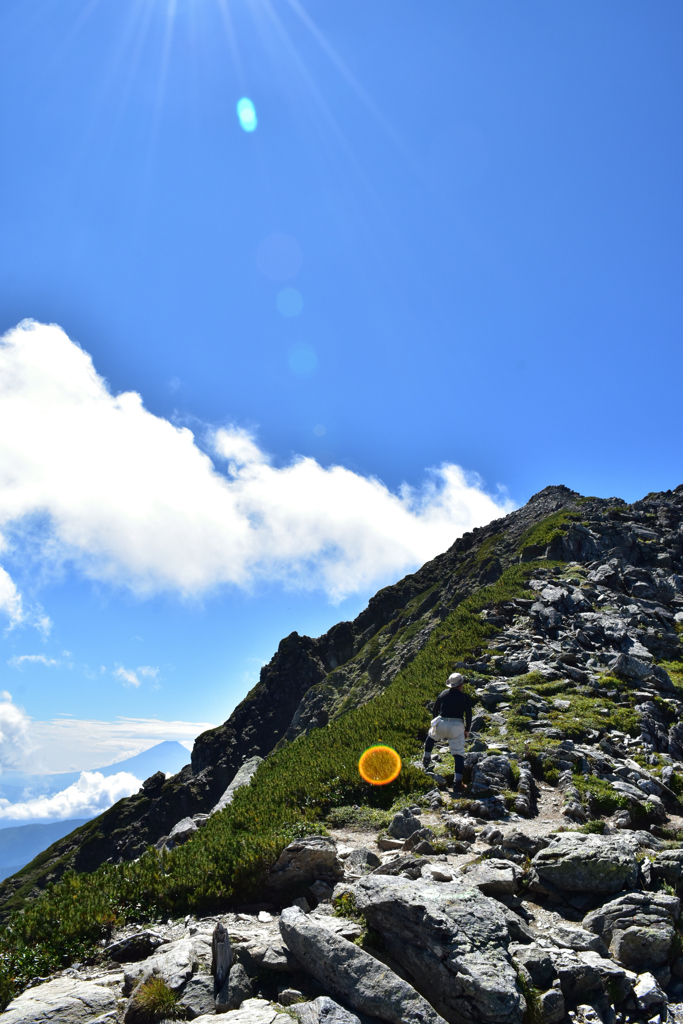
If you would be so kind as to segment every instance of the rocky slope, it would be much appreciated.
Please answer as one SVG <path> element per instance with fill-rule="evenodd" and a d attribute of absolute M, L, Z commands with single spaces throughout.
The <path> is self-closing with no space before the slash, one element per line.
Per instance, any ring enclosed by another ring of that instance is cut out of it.
<path fill-rule="evenodd" d="M 223 914 L 124 929 L 107 940 L 100 956 L 26 990 L 0 1016 L 0 1024 L 51 1020 L 62 1022 L 144 1021 L 151 980 L 160 978 L 172 1011 L 206 1023 L 219 1012 L 232 1024 L 286 1024 L 293 1014 L 306 1024 L 380 1021 L 512 1024 L 683 1020 L 683 931 L 680 914 L 683 872 L 683 495 L 683 487 L 635 503 L 583 498 L 564 488 L 549 488 L 516 513 L 457 542 L 446 554 L 377 596 L 356 622 L 339 626 L 320 639 L 289 637 L 253 691 L 224 726 L 203 737 L 191 769 L 170 781 L 148 780 L 146 793 L 113 807 L 109 844 L 137 827 L 166 846 L 201 843 L 206 816 L 229 784 L 248 786 L 261 757 L 300 731 L 320 726 L 383 691 L 403 665 L 414 659 L 461 601 L 517 563 L 527 566 L 524 584 L 508 599 L 479 602 L 478 620 L 488 624 L 488 638 L 457 663 L 475 699 L 475 720 L 466 758 L 466 793 L 455 801 L 447 789 L 453 766 L 447 748 L 438 749 L 424 796 L 397 804 L 388 815 L 361 807 L 334 807 L 327 817 L 328 836 L 298 839 L 283 851 L 262 886 L 262 904 Z M 81 829 L 67 855 L 58 844 L 23 877 L 24 889 L 88 847 Z"/>
<path fill-rule="evenodd" d="M 195 742 L 191 763 L 167 781 L 160 773 L 148 779 L 139 793 L 126 799 L 45 851 L 32 863 L 0 886 L 0 914 L 30 893 L 61 876 L 65 870 L 92 871 L 101 863 L 133 859 L 166 834 L 183 818 L 211 811 L 244 761 L 256 755 L 266 756 L 272 749 L 368 700 L 385 689 L 399 670 L 423 648 L 433 630 L 463 598 L 499 577 L 504 568 L 523 557 L 534 556 L 525 538 L 551 515 L 581 509 L 582 497 L 562 486 L 550 487 L 534 496 L 524 508 L 458 539 L 450 549 L 393 586 L 381 590 L 353 622 L 341 622 L 317 640 L 294 633 L 282 640 L 272 661 L 262 669 L 260 680 L 222 726 L 201 735 Z"/>

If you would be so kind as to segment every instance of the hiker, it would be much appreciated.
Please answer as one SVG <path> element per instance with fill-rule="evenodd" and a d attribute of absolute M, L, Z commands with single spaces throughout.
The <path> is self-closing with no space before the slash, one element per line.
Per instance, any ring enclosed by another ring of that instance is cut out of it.
<path fill-rule="evenodd" d="M 470 697 L 463 691 L 464 677 L 459 673 L 452 673 L 448 679 L 446 688 L 437 697 L 433 707 L 434 717 L 431 723 L 428 735 L 425 741 L 423 763 L 425 770 L 430 767 L 432 751 L 436 740 L 448 740 L 450 749 L 455 761 L 454 792 L 461 792 L 464 766 L 465 740 L 469 735 L 472 717 L 472 709 Z"/>

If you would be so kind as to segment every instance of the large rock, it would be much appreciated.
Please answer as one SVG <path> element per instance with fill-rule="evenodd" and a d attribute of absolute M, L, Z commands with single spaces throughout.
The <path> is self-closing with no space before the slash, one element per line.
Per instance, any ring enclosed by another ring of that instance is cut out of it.
<path fill-rule="evenodd" d="M 523 873 L 512 860 L 488 858 L 462 869 L 463 879 L 467 885 L 476 886 L 485 895 L 516 894 L 522 888 Z"/>
<path fill-rule="evenodd" d="M 109 958 L 120 963 L 130 963 L 146 959 L 154 953 L 158 947 L 164 944 L 167 940 L 157 933 L 148 929 L 142 929 L 129 936 L 120 939 L 109 944 L 104 951 Z"/>
<path fill-rule="evenodd" d="M 0 1024 L 91 1024 L 105 1015 L 116 1011 L 115 993 L 109 988 L 91 981 L 83 981 L 67 978 L 59 978 L 26 990 L 9 1004 L 4 1013 L 0 1014 Z"/>
<path fill-rule="evenodd" d="M 471 792 L 474 798 L 487 797 L 513 788 L 513 778 L 509 759 L 501 755 L 490 755 L 477 762 L 473 769 L 471 784 Z"/>
<path fill-rule="evenodd" d="M 205 1015 L 195 1018 L 194 1024 L 292 1024 L 292 1018 L 287 1014 L 282 1012 L 281 1008 L 263 999 L 255 998 L 244 1002 L 240 1008 L 222 1015 L 218 1021 L 215 1014 Z"/>
<path fill-rule="evenodd" d="M 461 884 L 442 885 L 426 881 L 370 875 L 358 881 L 353 888 L 358 906 L 372 928 L 381 934 L 388 954 L 410 973 L 420 991 L 427 995 L 445 1019 L 454 1024 L 469 1022 L 473 1024 L 520 1024 L 526 1005 L 508 952 L 509 934 L 506 914 L 496 901 L 485 896 L 477 889 Z"/>
<path fill-rule="evenodd" d="M 680 902 L 678 898 L 661 893 L 632 892 L 621 896 L 587 915 L 584 921 L 584 927 L 602 938 L 607 945 L 612 956 L 626 967 L 639 973 L 656 969 L 665 965 L 669 960 L 675 935 L 675 924 L 680 916 Z"/>
<path fill-rule="evenodd" d="M 280 927 L 284 940 L 301 965 L 327 989 L 348 1003 L 355 1009 L 395 1024 L 442 1024 L 442 1019 L 429 1003 L 410 985 L 387 967 L 354 944 L 312 920 L 296 907 L 284 909 L 280 919 Z"/>
<path fill-rule="evenodd" d="M 657 853 L 650 866 L 652 881 L 656 883 L 665 882 L 679 892 L 683 892 L 683 849 L 669 849 Z"/>
<path fill-rule="evenodd" d="M 168 987 L 177 991 L 187 982 L 199 965 L 199 958 L 195 942 L 188 936 L 176 941 L 163 945 L 150 957 L 145 960 L 127 967 L 124 976 L 126 992 L 130 992 L 141 982 L 154 975 L 162 978 Z"/>
<path fill-rule="evenodd" d="M 182 1008 L 188 1019 L 192 1020 L 204 1014 L 215 1012 L 214 991 L 214 978 L 210 975 L 202 973 L 193 976 L 187 983 L 177 1004 Z"/>
<path fill-rule="evenodd" d="M 392 838 L 406 840 L 415 832 L 421 829 L 422 825 L 418 817 L 413 814 L 406 808 L 394 815 L 387 829 Z"/>
<path fill-rule="evenodd" d="M 380 866 L 380 859 L 374 852 L 364 847 L 359 847 L 352 851 L 345 860 L 344 864 L 346 871 L 356 875 L 364 874 Z"/>
<path fill-rule="evenodd" d="M 545 848 L 537 853 L 532 860 L 532 887 L 543 890 L 543 883 L 548 883 L 550 887 L 564 892 L 606 894 L 617 893 L 626 886 L 634 886 L 638 875 L 638 864 L 631 844 L 617 836 L 603 836 L 578 833 L 565 833 L 560 835 Z"/>
<path fill-rule="evenodd" d="M 215 1012 L 222 1014 L 229 1011 L 237 1009 L 247 1000 L 253 996 L 253 990 L 252 983 L 242 963 L 236 963 L 231 967 L 228 975 L 215 998 Z"/>
<path fill-rule="evenodd" d="M 220 799 L 213 807 L 210 813 L 214 814 L 219 812 L 231 804 L 234 797 L 235 792 L 242 787 L 249 784 L 260 764 L 263 763 L 263 758 L 259 756 L 253 756 L 244 762 L 237 772 L 230 784 L 222 795 Z"/>
<path fill-rule="evenodd" d="M 342 1007 L 327 996 L 322 996 L 312 1001 L 291 1005 L 291 1011 L 301 1024 L 361 1024 L 361 1020 L 357 1015 Z"/>
<path fill-rule="evenodd" d="M 537 943 L 523 944 L 512 943 L 509 948 L 520 973 L 539 990 L 548 989 L 559 981 L 561 992 L 567 1000 L 574 1002 L 608 995 L 611 1002 L 620 1001 L 628 995 L 636 979 L 636 975 L 594 951 L 578 951 L 542 946 Z"/>
<path fill-rule="evenodd" d="M 333 885 L 344 876 L 343 864 L 338 860 L 335 842 L 325 837 L 313 836 L 304 839 L 296 840 L 287 846 L 271 870 L 266 883 L 267 891 L 280 899 L 287 894 L 299 893 L 318 879 Z"/>

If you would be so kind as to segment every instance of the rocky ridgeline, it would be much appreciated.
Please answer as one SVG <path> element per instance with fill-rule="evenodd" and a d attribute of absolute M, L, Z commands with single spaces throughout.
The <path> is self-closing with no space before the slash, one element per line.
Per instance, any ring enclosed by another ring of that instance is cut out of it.
<path fill-rule="evenodd" d="M 493 627 L 490 642 L 453 667 L 465 674 L 476 705 L 462 797 L 454 800 L 446 786 L 454 765 L 446 746 L 435 751 L 430 791 L 372 831 L 362 808 L 348 809 L 341 828 L 331 816 L 328 836 L 299 839 L 284 850 L 263 885 L 262 902 L 227 914 L 124 929 L 103 947 L 100 959 L 31 986 L 0 1015 L 0 1023 L 139 1024 L 179 1016 L 206 1024 L 220 1015 L 229 1024 L 366 1024 L 384 1021 L 393 1024 L 560 1024 L 683 1021 L 683 806 L 683 487 L 633 504 L 582 498 L 564 488 L 549 488 L 518 512 L 458 542 L 450 551 L 372 601 L 366 616 L 315 641 L 288 637 L 249 700 L 201 744 L 193 772 L 173 784 L 186 795 L 174 805 L 162 780 L 147 780 L 147 810 L 158 800 L 166 808 L 143 833 L 161 848 L 193 841 L 211 813 L 221 810 L 290 729 L 312 728 L 344 710 L 344 701 L 371 699 L 462 599 L 518 561 L 530 563 L 526 590 L 514 599 L 482 608 L 480 616 Z M 278 678 L 285 695 L 273 713 L 280 725 L 257 745 L 267 698 L 277 691 Z M 124 810 L 131 828 L 142 804 L 124 801 Z M 200 766 L 212 749 L 221 769 Z M 206 786 L 201 800 L 191 802 L 191 786 Z M 246 736 L 232 742 L 242 721 Z"/>

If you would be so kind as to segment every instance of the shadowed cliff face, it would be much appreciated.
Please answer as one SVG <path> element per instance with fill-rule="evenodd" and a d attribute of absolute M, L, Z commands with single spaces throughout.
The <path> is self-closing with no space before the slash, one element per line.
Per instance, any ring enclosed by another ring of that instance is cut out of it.
<path fill-rule="evenodd" d="M 433 630 L 466 596 L 497 579 L 505 568 L 516 562 L 541 558 L 594 562 L 618 558 L 632 566 L 658 566 L 670 572 L 683 569 L 683 487 L 627 506 L 621 499 L 587 499 L 561 485 L 540 491 L 522 509 L 458 539 L 451 548 L 393 586 L 382 589 L 354 621 L 339 623 L 317 640 L 293 633 L 281 642 L 271 662 L 262 669 L 259 682 L 220 727 L 206 732 L 196 739 L 191 764 L 166 782 L 160 774 L 146 781 L 140 793 L 125 799 L 50 848 L 0 887 L 0 900 L 6 909 L 35 889 L 60 876 L 66 868 L 90 872 L 102 863 L 136 858 L 184 817 L 211 810 L 245 760 L 257 754 L 264 757 L 280 745 L 364 703 L 383 691 L 396 675 L 424 646 Z"/>

